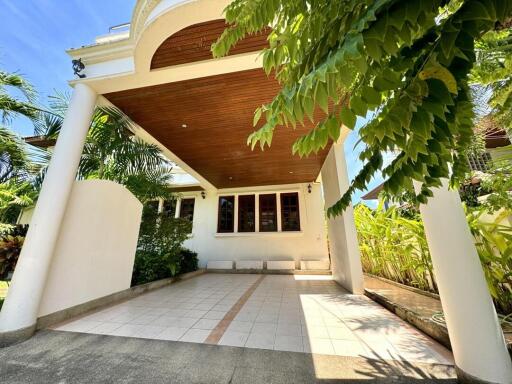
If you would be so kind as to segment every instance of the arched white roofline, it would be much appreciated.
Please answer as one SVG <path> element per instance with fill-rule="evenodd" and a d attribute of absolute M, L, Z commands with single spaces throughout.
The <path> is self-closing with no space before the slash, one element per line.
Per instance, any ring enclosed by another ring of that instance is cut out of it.
<path fill-rule="evenodd" d="M 133 18 L 135 22 L 132 37 L 135 43 L 134 54 L 136 72 L 143 72 L 150 71 L 151 61 L 154 54 L 161 44 L 169 37 L 188 26 L 204 22 L 223 18 L 223 12 L 225 8 L 230 2 L 230 0 L 162 0 L 158 1 L 146 0 L 142 0 L 138 3 L 146 3 L 145 7 L 135 10 Z M 139 15 L 135 14 L 139 10 Z"/>

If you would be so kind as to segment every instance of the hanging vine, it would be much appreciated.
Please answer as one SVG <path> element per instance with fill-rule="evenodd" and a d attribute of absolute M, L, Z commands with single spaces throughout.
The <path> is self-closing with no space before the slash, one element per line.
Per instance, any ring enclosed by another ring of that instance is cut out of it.
<path fill-rule="evenodd" d="M 292 151 L 302 157 L 318 151 L 339 138 L 341 125 L 354 129 L 357 118 L 369 118 L 360 131 L 360 141 L 366 145 L 360 156 L 364 166 L 341 199 L 328 210 L 328 215 L 339 215 L 348 205 L 355 190 L 364 190 L 373 176 L 380 170 L 385 177 L 384 190 L 395 195 L 411 188 L 413 178 L 423 185 L 416 199 L 423 204 L 432 193 L 432 188 L 440 185 L 442 178 L 450 178 L 453 185 L 463 179 L 467 166 L 465 153 L 471 141 L 472 132 L 473 106 L 468 85 L 468 75 L 475 61 L 475 41 L 512 15 L 512 2 L 504 0 L 282 0 L 235 0 L 225 9 L 226 19 L 230 25 L 212 47 L 213 56 L 222 57 L 247 34 L 256 33 L 271 25 L 268 48 L 263 53 L 263 67 L 267 74 L 276 76 L 283 88 L 272 101 L 255 110 L 254 126 L 259 128 L 247 139 L 250 146 L 270 146 L 274 131 L 303 124 L 306 119 L 313 121 L 314 110 L 320 107 L 326 114 L 312 129 L 294 143 Z M 398 154 L 390 165 L 384 166 L 382 153 L 390 151 Z"/>

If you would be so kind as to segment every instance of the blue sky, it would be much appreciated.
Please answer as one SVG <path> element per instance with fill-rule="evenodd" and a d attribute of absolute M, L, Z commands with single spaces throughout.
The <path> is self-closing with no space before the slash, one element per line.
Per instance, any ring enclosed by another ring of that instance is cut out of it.
<path fill-rule="evenodd" d="M 131 13 L 136 1 L 130 0 L 0 0 L 1 17 L 0 30 L 0 68 L 7 71 L 20 73 L 34 85 L 38 92 L 41 103 L 46 104 L 48 95 L 54 94 L 54 90 L 65 91 L 70 89 L 66 81 L 73 78 L 71 60 L 65 52 L 68 49 L 92 43 L 96 36 L 108 33 L 109 27 L 131 21 Z M 354 131 L 346 141 L 345 149 L 350 178 L 354 177 L 361 165 L 357 158 L 361 148 L 354 150 L 354 145 L 357 141 L 357 135 Z M 25 119 L 16 119 L 12 124 L 13 129 L 23 136 L 32 135 L 32 124 Z M 381 180 L 375 180 L 369 187 L 375 187 Z M 358 201 L 361 193 L 357 193 L 353 201 Z"/>

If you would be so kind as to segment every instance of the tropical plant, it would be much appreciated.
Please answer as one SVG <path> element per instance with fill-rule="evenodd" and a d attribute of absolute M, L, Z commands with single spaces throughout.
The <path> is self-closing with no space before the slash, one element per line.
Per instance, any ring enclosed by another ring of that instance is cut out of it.
<path fill-rule="evenodd" d="M 4 233 L 0 237 L 0 280 L 7 280 L 13 273 L 21 251 L 28 228 L 25 224 L 24 226 L 19 225 Z"/>
<path fill-rule="evenodd" d="M 132 278 L 132 285 L 136 285 L 174 276 L 179 273 L 181 266 L 187 266 L 183 262 L 182 246 L 184 242 L 190 235 L 191 223 L 185 219 L 170 217 L 162 212 L 160 215 L 152 204 L 147 204 L 144 208 Z"/>
<path fill-rule="evenodd" d="M 157 198 L 168 198 L 173 195 L 168 187 L 171 180 L 171 164 L 164 158 L 156 145 L 147 143 L 133 135 L 131 121 L 120 111 L 113 107 L 98 107 L 94 113 L 79 165 L 78 174 L 78 179 L 102 179 L 111 180 L 124 185 L 143 202 Z M 50 97 L 50 106 L 53 113 L 46 113 L 36 124 L 35 134 L 51 138 L 57 138 L 63 123 L 64 116 L 68 105 L 68 96 L 61 94 Z"/>
<path fill-rule="evenodd" d="M 384 277 L 400 283 L 428 291 L 437 292 L 428 246 L 424 235 L 422 220 L 403 218 L 394 207 L 384 211 L 382 202 L 375 211 L 362 204 L 356 206 L 354 212 L 360 247 L 362 264 L 365 272 Z"/>
<path fill-rule="evenodd" d="M 503 314 L 512 314 L 512 225 L 504 225 L 504 218 L 512 216 L 512 210 L 504 211 L 499 215 L 490 223 L 482 220 L 482 215 L 486 213 L 486 208 L 477 210 L 467 210 L 467 217 L 470 229 L 476 241 L 475 242 L 485 275 L 490 293 L 493 298 L 498 311 Z"/>
<path fill-rule="evenodd" d="M 270 26 L 272 30 L 268 38 L 270 46 L 263 52 L 263 67 L 268 74 L 273 73 L 282 86 L 281 92 L 269 103 L 256 110 L 254 118 L 255 127 L 263 116 L 265 123 L 247 139 L 253 147 L 259 143 L 261 147 L 271 144 L 274 131 L 278 126 L 302 124 L 306 118 L 312 120 L 315 108 L 323 109 L 325 116 L 308 134 L 298 139 L 293 146 L 293 152 L 305 156 L 324 148 L 330 140 L 338 140 L 342 124 L 353 130 L 358 116 L 370 119 L 358 132 L 365 147 L 360 156 L 364 166 L 342 198 L 328 210 L 329 214 L 340 214 L 349 203 L 355 190 L 364 190 L 373 175 L 381 169 L 386 179 L 383 188 L 394 195 L 411 187 L 411 178 L 423 184 L 417 201 L 424 202 L 432 194 L 431 188 L 440 185 L 440 179 L 450 177 L 453 184 L 463 179 L 467 169 L 466 152 L 471 140 L 473 112 L 468 76 L 476 59 L 475 44 L 484 34 L 509 18 L 512 13 L 512 2 L 499 0 L 343 0 L 339 1 L 325 0 L 312 1 L 294 0 L 235 0 L 226 8 L 225 17 L 230 25 L 212 47 L 213 56 L 224 56 L 245 35 L 262 31 Z M 397 156 L 391 164 L 383 168 L 382 153 L 386 151 L 396 152 Z"/>
<path fill-rule="evenodd" d="M 381 204 L 375 211 L 362 204 L 355 206 L 354 212 L 363 268 L 365 272 L 420 289 L 437 293 L 437 286 L 423 225 L 420 218 L 405 218 L 400 215 L 398 210 L 394 208 L 385 211 Z M 472 232 L 491 295 L 499 312 L 506 315 L 512 314 L 512 226 L 504 224 L 504 218 L 511 215 L 512 211 L 504 211 L 491 222 L 487 222 L 482 218 L 486 212 L 485 208 L 469 209 L 466 212 L 469 225 Z"/>
<path fill-rule="evenodd" d="M 37 167 L 32 161 L 22 139 L 8 128 L 0 125 L 0 222 L 4 226 L 15 222 L 22 207 L 32 204 L 36 192 L 30 182 L 31 175 L 37 171 Z M 14 116 L 24 116 L 33 120 L 39 115 L 39 111 L 34 104 L 35 93 L 31 85 L 19 75 L 0 71 L 0 105 L 1 123 L 8 123 Z M 12 89 L 23 95 L 22 99 L 12 96 Z"/>
<path fill-rule="evenodd" d="M 34 106 L 35 92 L 32 86 L 21 76 L 17 74 L 5 72 L 0 70 L 0 107 L 1 119 L 4 123 L 15 116 L 20 115 L 33 119 L 37 117 L 40 111 Z M 10 87 L 20 92 L 24 95 L 25 99 L 23 100 L 12 96 L 8 91 Z"/>
<path fill-rule="evenodd" d="M 492 116 L 499 124 L 505 128 L 512 134 L 512 17 L 504 23 L 498 25 L 496 29 L 488 32 L 477 42 L 476 47 L 477 58 L 476 64 L 471 73 L 471 81 L 482 86 L 481 93 L 486 95 L 492 110 Z"/>
<path fill-rule="evenodd" d="M 182 275 L 184 273 L 196 271 L 198 268 L 198 255 L 197 253 L 183 247 L 180 253 L 180 266 L 179 271 Z"/>

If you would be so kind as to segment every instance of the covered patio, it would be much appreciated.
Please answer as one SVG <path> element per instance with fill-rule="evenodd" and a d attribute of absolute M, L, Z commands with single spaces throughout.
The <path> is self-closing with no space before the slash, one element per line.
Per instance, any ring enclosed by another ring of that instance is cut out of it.
<path fill-rule="evenodd" d="M 142 206 L 124 187 L 96 180 L 76 182 L 77 167 L 95 107 L 99 104 L 118 108 L 130 118 L 134 136 L 157 145 L 165 156 L 198 181 L 196 186 L 183 190 L 180 206 L 172 213 L 179 217 L 181 211 L 192 221 L 192 236 L 187 246 L 199 253 L 200 267 L 223 269 L 280 269 L 292 273 L 309 265 L 327 265 L 322 275 L 206 274 L 58 324 L 25 343 L 11 348 L 15 356 L 33 343 L 35 351 L 49 351 L 44 345 L 74 340 L 76 356 L 94 352 L 94 342 L 110 351 L 120 344 L 143 348 L 145 355 L 136 354 L 140 362 L 160 361 L 151 348 L 179 361 L 178 351 L 186 352 L 197 368 L 215 352 L 231 360 L 221 382 L 249 382 L 255 367 L 237 371 L 242 360 L 267 349 L 260 361 L 284 358 L 304 366 L 304 382 L 352 379 L 430 380 L 434 371 L 442 378 L 452 378 L 455 371 L 464 382 L 507 382 L 512 376 L 512 366 L 457 192 L 443 185 L 421 209 L 454 355 L 364 296 L 363 277 L 352 207 L 348 207 L 341 216 L 325 218 L 325 209 L 341 199 L 349 184 L 343 141 L 351 131 L 340 126 L 340 138 L 306 159 L 291 154 L 291 144 L 315 124 L 277 129 L 271 148 L 259 152 L 246 146 L 247 137 L 253 130 L 253 111 L 270 100 L 280 88 L 272 76 L 264 75 L 259 51 L 266 45 L 265 36 L 251 36 L 240 43 L 231 55 L 219 60 L 210 57 L 210 45 L 225 28 L 222 12 L 228 0 L 164 1 L 138 0 L 129 32 L 99 37 L 95 44 L 69 51 L 79 78 L 71 82 L 74 92 L 30 226 L 27 238 L 0 316 L 0 345 L 10 345 L 33 336 L 40 318 L 129 289 Z M 58 356 L 62 370 L 75 365 Z M 125 367 L 126 357 L 115 354 L 118 366 Z M 12 359 L 3 366 L 15 378 Z M 103 238 L 92 248 L 85 238 Z M 218 368 L 209 363 L 200 369 L 216 372 Z M 27 364 L 44 362 L 29 354 Z M 259 382 L 269 377 L 264 371 Z"/>

